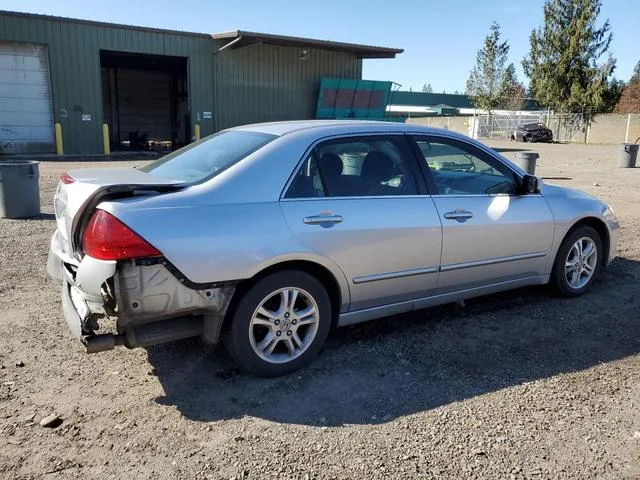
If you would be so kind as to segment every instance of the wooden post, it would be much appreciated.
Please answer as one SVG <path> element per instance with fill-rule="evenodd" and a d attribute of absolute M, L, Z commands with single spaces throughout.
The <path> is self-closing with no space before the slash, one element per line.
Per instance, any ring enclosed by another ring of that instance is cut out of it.
<path fill-rule="evenodd" d="M 630 126 L 631 114 L 628 114 L 628 117 L 626 126 L 625 143 L 629 143 L 629 134 Z"/>

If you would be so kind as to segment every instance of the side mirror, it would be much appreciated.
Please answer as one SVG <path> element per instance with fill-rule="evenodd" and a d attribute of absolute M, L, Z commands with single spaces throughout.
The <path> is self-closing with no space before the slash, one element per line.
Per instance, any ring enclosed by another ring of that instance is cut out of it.
<path fill-rule="evenodd" d="M 521 186 L 521 194 L 532 194 L 540 192 L 539 182 L 537 176 L 527 174 L 523 176 Z"/>

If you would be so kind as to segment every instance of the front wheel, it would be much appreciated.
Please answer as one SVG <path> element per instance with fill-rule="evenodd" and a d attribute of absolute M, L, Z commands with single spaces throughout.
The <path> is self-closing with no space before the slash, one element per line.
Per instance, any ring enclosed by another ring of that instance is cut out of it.
<path fill-rule="evenodd" d="M 601 267 L 603 251 L 601 238 L 593 228 L 588 226 L 584 226 L 576 229 L 567 236 L 560 247 L 554 265 L 551 281 L 555 291 L 563 297 L 575 297 L 583 294 L 589 289 L 597 276 Z"/>
<path fill-rule="evenodd" d="M 232 357 L 247 370 L 259 376 L 273 377 L 289 373 L 309 364 L 321 350 L 330 330 L 332 313 L 330 300 L 325 288 L 316 278 L 304 272 L 290 270 L 273 273 L 259 280 L 249 288 L 240 300 L 232 316 L 230 328 L 225 338 L 225 343 Z"/>

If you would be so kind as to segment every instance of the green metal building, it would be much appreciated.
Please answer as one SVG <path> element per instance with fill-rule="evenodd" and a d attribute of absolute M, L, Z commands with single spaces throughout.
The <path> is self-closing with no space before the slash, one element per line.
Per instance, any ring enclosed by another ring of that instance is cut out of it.
<path fill-rule="evenodd" d="M 0 153 L 55 153 L 54 124 L 60 123 L 65 154 L 97 154 L 103 152 L 103 124 L 109 125 L 109 143 L 113 149 L 132 149 L 153 147 L 172 148 L 191 142 L 197 126 L 203 136 L 234 125 L 264 121 L 314 118 L 321 77 L 361 79 L 363 58 L 393 58 L 403 50 L 240 31 L 212 35 L 146 28 L 47 16 L 0 11 Z"/>

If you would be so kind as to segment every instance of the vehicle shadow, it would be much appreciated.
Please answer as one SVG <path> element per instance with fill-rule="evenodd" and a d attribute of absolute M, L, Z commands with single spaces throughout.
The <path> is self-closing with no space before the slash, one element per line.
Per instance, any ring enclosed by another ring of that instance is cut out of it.
<path fill-rule="evenodd" d="M 176 406 L 187 418 L 198 421 L 211 421 L 252 416 L 284 423 L 325 426 L 380 423 L 508 387 L 564 373 L 579 371 L 640 352 L 640 324 L 637 313 L 640 303 L 635 286 L 640 278 L 640 261 L 619 258 L 609 267 L 587 295 L 576 299 L 553 299 L 545 288 L 529 288 L 472 300 L 464 307 L 449 305 L 336 330 L 330 338 L 322 355 L 309 367 L 286 377 L 262 380 L 239 370 L 220 346 L 214 351 L 192 341 L 148 349 L 148 357 L 166 394 L 156 399 L 159 404 Z"/>

